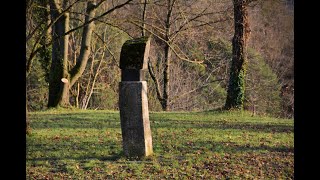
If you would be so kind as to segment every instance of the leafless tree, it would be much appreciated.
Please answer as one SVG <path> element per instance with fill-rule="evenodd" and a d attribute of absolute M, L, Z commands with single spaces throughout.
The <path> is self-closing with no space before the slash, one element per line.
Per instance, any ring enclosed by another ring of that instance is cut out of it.
<path fill-rule="evenodd" d="M 44 36 L 48 29 L 52 27 L 52 38 L 49 44 L 52 43 L 52 58 L 49 82 L 49 96 L 48 107 L 65 106 L 69 106 L 69 90 L 84 72 L 90 52 L 91 35 L 94 28 L 94 22 L 117 9 L 122 7 L 129 3 L 132 0 L 128 0 L 115 6 L 102 14 L 95 17 L 95 10 L 105 1 L 103 0 L 98 3 L 91 1 L 87 1 L 85 19 L 83 24 L 70 30 L 70 18 L 69 11 L 79 0 L 69 3 L 65 0 L 61 2 L 58 0 L 49 0 L 51 19 L 50 23 L 35 41 L 30 53 L 29 57 L 27 60 L 27 75 L 30 71 L 34 56 L 42 49 L 36 47 Z M 81 47 L 79 56 L 75 65 L 72 69 L 68 69 L 68 52 L 69 34 L 81 28 L 83 28 Z M 30 39 L 34 33 L 30 32 Z M 36 32 L 36 27 L 33 32 Z"/>
<path fill-rule="evenodd" d="M 207 7 L 199 7 L 198 2 L 192 1 L 188 2 L 176 0 L 168 0 L 166 1 L 156 1 L 149 4 L 149 9 L 154 13 L 149 13 L 147 18 L 144 23 L 137 19 L 129 19 L 129 22 L 139 27 L 143 27 L 141 24 L 145 25 L 144 29 L 155 38 L 156 42 L 160 43 L 161 48 L 163 48 L 163 61 L 161 75 L 162 77 L 160 81 L 153 69 L 159 67 L 153 67 L 150 60 L 149 65 L 149 72 L 155 84 L 157 97 L 161 105 L 163 110 L 167 111 L 169 108 L 171 95 L 170 94 L 170 84 L 171 80 L 170 76 L 173 57 L 174 58 L 191 63 L 201 64 L 205 61 L 197 59 L 194 59 L 185 52 L 182 49 L 178 43 L 179 41 L 179 37 L 184 35 L 192 29 L 198 28 L 211 25 L 215 23 L 226 21 L 230 17 L 224 18 L 217 16 L 225 12 L 225 9 L 217 12 L 213 12 Z M 204 18 L 210 15 L 216 15 L 215 20 L 209 20 Z"/>

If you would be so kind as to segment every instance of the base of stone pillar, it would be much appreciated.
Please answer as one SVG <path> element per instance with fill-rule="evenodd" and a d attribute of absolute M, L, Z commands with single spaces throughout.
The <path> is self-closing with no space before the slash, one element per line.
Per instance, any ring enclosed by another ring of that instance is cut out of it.
<path fill-rule="evenodd" d="M 129 157 L 137 157 L 148 156 L 153 153 L 151 131 L 150 127 L 148 106 L 147 91 L 147 85 L 146 81 L 123 81 L 119 83 L 119 102 L 120 112 L 121 126 L 123 142 L 123 146 L 124 154 Z"/>

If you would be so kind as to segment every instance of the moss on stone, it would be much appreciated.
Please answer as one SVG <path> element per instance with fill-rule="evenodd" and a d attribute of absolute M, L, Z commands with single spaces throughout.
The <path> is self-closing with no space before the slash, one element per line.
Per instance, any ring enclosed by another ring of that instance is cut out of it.
<path fill-rule="evenodd" d="M 121 50 L 120 61 L 120 68 L 123 69 L 143 69 L 144 61 L 145 50 L 148 42 L 150 40 L 149 37 L 140 37 L 142 38 L 138 38 L 126 41 L 123 45 Z"/>

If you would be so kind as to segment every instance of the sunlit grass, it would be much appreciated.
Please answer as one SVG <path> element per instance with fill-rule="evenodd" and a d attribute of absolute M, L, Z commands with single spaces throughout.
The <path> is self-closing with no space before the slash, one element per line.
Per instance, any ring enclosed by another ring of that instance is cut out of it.
<path fill-rule="evenodd" d="M 242 113 L 232 112 L 169 112 L 165 113 L 151 112 L 150 118 L 153 141 L 154 155 L 140 160 L 130 160 L 125 158 L 122 153 L 122 142 L 119 113 L 111 111 L 54 110 L 39 112 L 34 112 L 30 114 L 32 133 L 27 139 L 27 179 L 60 179 L 64 178 L 83 179 L 164 179 L 172 178 L 181 179 L 228 179 L 293 179 L 294 155 L 293 120 L 264 117 L 252 116 L 247 112 Z"/>

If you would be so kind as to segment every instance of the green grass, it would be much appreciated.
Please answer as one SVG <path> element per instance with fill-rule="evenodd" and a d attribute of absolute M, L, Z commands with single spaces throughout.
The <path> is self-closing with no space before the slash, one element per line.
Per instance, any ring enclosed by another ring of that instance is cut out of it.
<path fill-rule="evenodd" d="M 150 118 L 153 142 L 154 155 L 138 160 L 127 159 L 123 156 L 119 112 L 106 111 L 54 110 L 30 113 L 32 134 L 27 136 L 27 148 L 26 161 L 27 179 L 293 179 L 294 169 L 294 124 L 292 119 L 277 119 L 269 117 L 250 116 L 247 112 L 242 113 L 232 112 L 184 112 L 150 113 Z"/>

